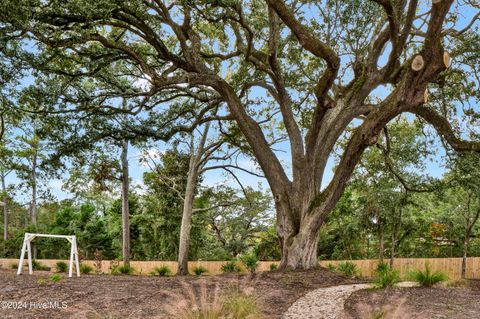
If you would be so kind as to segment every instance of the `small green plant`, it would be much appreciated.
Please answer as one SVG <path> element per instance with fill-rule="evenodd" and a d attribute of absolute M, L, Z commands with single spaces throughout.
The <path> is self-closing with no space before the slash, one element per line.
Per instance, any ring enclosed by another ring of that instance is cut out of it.
<path fill-rule="evenodd" d="M 348 277 L 356 277 L 359 275 L 359 271 L 357 265 L 350 261 L 345 261 L 347 262 L 342 262 L 338 265 L 337 270 L 343 274 Z"/>
<path fill-rule="evenodd" d="M 55 267 L 56 267 L 57 272 L 61 273 L 63 272 L 67 272 L 67 268 L 68 268 L 66 263 L 62 261 L 58 261 L 60 262 L 57 262 Z"/>
<path fill-rule="evenodd" d="M 256 254 L 254 253 L 250 253 L 244 255 L 240 258 L 243 263 L 245 266 L 252 274 L 255 273 L 258 265 L 258 258 Z"/>
<path fill-rule="evenodd" d="M 51 268 L 42 264 L 36 260 L 32 260 L 32 266 L 33 270 L 36 270 L 47 271 L 51 270 Z"/>
<path fill-rule="evenodd" d="M 59 282 L 62 278 L 63 277 L 59 274 L 52 274 L 50 277 L 50 281 L 55 282 Z"/>
<path fill-rule="evenodd" d="M 18 263 L 13 263 L 10 265 L 11 269 L 18 269 Z"/>
<path fill-rule="evenodd" d="M 47 284 L 47 280 L 43 278 L 37 280 L 37 284 L 42 286 Z"/>
<path fill-rule="evenodd" d="M 411 273 L 410 276 L 413 280 L 417 282 L 421 285 L 423 286 L 430 287 L 437 283 L 445 281 L 448 279 L 447 275 L 440 271 L 432 272 L 428 264 L 425 264 L 425 271 L 418 270 Z"/>
<path fill-rule="evenodd" d="M 92 272 L 93 271 L 93 267 L 87 264 L 81 264 L 80 267 L 80 272 L 83 274 L 88 274 Z"/>
<path fill-rule="evenodd" d="M 235 260 L 233 260 L 227 262 L 221 266 L 221 271 L 225 273 L 234 272 L 240 272 L 241 270 L 239 266 L 237 264 Z"/>
<path fill-rule="evenodd" d="M 154 272 L 156 275 L 163 276 L 167 276 L 171 274 L 172 272 L 169 266 L 163 265 L 159 267 L 155 267 Z"/>
<path fill-rule="evenodd" d="M 201 266 L 196 266 L 198 267 L 194 267 L 192 270 L 195 275 L 199 276 L 205 273 L 208 273 L 208 271 L 205 267 Z"/>
<path fill-rule="evenodd" d="M 126 275 L 134 274 L 135 270 L 132 266 L 128 265 L 120 265 L 122 266 L 118 266 L 112 269 L 112 274 L 117 275 L 121 274 Z"/>
<path fill-rule="evenodd" d="M 269 267 L 271 272 L 272 271 L 273 271 L 278 269 L 278 265 L 275 263 L 271 263 Z"/>
<path fill-rule="evenodd" d="M 331 264 L 333 263 L 328 263 L 327 265 L 327 269 L 329 269 L 331 271 L 336 271 L 336 269 L 335 265 Z"/>
<path fill-rule="evenodd" d="M 374 282 L 374 285 L 379 288 L 384 288 L 393 286 L 393 285 L 399 281 L 399 273 L 397 270 L 391 269 L 391 268 L 388 264 L 384 263 L 380 263 L 375 271 L 376 274 Z"/>
<path fill-rule="evenodd" d="M 223 314 L 225 315 L 220 318 L 233 318 L 237 319 L 244 318 L 263 318 L 261 309 L 256 297 L 256 296 L 244 294 L 246 293 L 236 292 L 238 293 L 233 293 L 227 296 L 223 304 Z"/>

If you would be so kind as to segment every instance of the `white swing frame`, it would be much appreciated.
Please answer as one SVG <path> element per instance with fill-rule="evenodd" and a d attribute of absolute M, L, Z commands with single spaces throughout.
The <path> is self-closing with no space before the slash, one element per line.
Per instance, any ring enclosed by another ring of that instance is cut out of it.
<path fill-rule="evenodd" d="M 24 241 L 22 246 L 20 260 L 18 266 L 17 275 L 20 275 L 22 271 L 25 253 L 27 251 L 29 274 L 31 275 L 33 272 L 32 262 L 31 243 L 36 237 L 61 238 L 65 238 L 70 242 L 71 246 L 70 258 L 69 269 L 68 277 L 72 277 L 73 269 L 73 262 L 75 262 L 77 277 L 80 277 L 80 271 L 78 255 L 76 236 L 74 235 L 55 235 L 45 234 L 29 233 L 25 233 Z"/>

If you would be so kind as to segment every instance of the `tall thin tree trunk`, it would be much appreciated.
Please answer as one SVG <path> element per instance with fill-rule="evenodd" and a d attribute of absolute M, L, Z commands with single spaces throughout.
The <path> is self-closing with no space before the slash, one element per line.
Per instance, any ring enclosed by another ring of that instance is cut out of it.
<path fill-rule="evenodd" d="M 467 236 L 467 234 L 464 239 L 463 252 L 462 264 L 461 269 L 461 278 L 464 279 L 466 278 L 466 265 L 468 252 L 469 240 Z"/>
<path fill-rule="evenodd" d="M 391 246 L 390 259 L 389 263 L 391 268 L 393 267 L 395 255 L 396 245 L 396 234 L 394 231 L 392 234 L 392 241 Z"/>
<path fill-rule="evenodd" d="M 0 176 L 1 180 L 2 188 L 2 193 L 4 194 L 3 201 L 3 212 L 4 216 L 3 220 L 4 224 L 4 236 L 3 236 L 5 241 L 8 240 L 8 218 L 9 212 L 8 199 L 6 187 L 5 177 L 5 173 L 2 171 Z"/>
<path fill-rule="evenodd" d="M 31 200 L 30 211 L 31 222 L 32 224 L 35 228 L 36 230 L 37 224 L 37 212 L 36 207 L 37 209 L 37 174 L 36 170 L 37 168 L 37 161 L 38 157 L 37 150 L 35 150 L 32 160 L 31 182 L 32 190 L 31 196 L 32 196 Z M 32 241 L 31 248 L 32 246 L 33 255 L 33 259 L 37 259 L 37 246 Z"/>
<path fill-rule="evenodd" d="M 122 168 L 122 177 L 121 175 L 122 183 L 121 189 L 122 201 L 122 245 L 123 265 L 129 265 L 130 259 L 130 242 L 129 219 L 129 178 L 128 155 L 128 142 L 126 139 L 122 144 L 121 162 Z"/>
<path fill-rule="evenodd" d="M 379 218 L 379 253 L 378 257 L 379 259 L 379 263 L 383 263 L 384 261 L 384 227 L 383 223 Z"/>
<path fill-rule="evenodd" d="M 201 167 L 202 159 L 204 164 L 207 159 L 202 158 L 204 155 L 205 145 L 207 138 L 210 124 L 207 123 L 201 137 L 197 148 L 195 149 L 193 133 L 191 139 L 191 148 L 188 174 L 187 179 L 187 183 L 184 198 L 183 211 L 180 232 L 177 275 L 188 275 L 188 259 L 190 235 L 194 201 L 198 178 Z"/>
<path fill-rule="evenodd" d="M 197 175 L 198 173 L 194 167 L 194 156 L 190 161 L 191 166 L 188 173 L 183 209 L 181 228 L 180 232 L 179 249 L 178 264 L 178 268 L 177 275 L 188 275 L 188 249 L 190 237 L 191 223 L 192 216 L 193 212 L 193 203 L 195 195 L 195 191 L 197 180 Z"/>

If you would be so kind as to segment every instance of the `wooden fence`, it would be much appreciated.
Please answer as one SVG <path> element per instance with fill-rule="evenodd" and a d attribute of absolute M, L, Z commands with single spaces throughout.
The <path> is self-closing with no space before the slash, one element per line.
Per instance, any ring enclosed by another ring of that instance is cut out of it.
<path fill-rule="evenodd" d="M 403 278 L 407 278 L 409 272 L 419 269 L 424 269 L 427 262 L 432 271 L 441 271 L 448 275 L 449 279 L 459 279 L 461 274 L 461 268 L 462 258 L 399 258 L 394 260 L 394 268 L 398 270 Z M 175 274 L 177 269 L 177 263 L 173 261 L 131 261 L 130 264 L 135 269 L 137 274 L 149 274 L 157 267 L 165 265 L 169 267 Z M 208 274 L 221 274 L 221 267 L 226 261 L 192 261 L 188 263 L 191 271 L 194 267 L 201 266 L 207 269 Z M 362 276 L 371 277 L 374 275 L 374 271 L 378 263 L 378 260 L 353 260 L 352 262 L 356 264 Z M 467 257 L 466 278 L 480 279 L 480 257 Z M 101 273 L 109 273 L 114 266 L 120 263 L 117 261 L 103 260 L 101 263 Z M 18 264 L 18 259 L 0 259 L 0 268 L 6 268 L 11 269 L 13 264 Z M 278 262 L 266 261 L 259 262 L 258 271 L 265 271 L 270 270 L 270 264 L 278 264 Z M 42 264 L 54 268 L 57 260 L 37 260 Z M 319 265 L 326 267 L 330 264 L 337 266 L 341 261 L 321 261 Z M 83 263 L 88 264 L 95 268 L 95 261 L 91 260 L 84 260 Z M 68 263 L 67 259 L 63 261 Z"/>

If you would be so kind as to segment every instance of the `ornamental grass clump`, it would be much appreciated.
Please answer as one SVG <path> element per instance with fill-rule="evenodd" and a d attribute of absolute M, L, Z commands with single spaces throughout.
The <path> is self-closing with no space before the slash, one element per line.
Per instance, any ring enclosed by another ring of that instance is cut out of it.
<path fill-rule="evenodd" d="M 437 283 L 445 281 L 449 278 L 448 277 L 445 273 L 438 271 L 432 272 L 428 264 L 425 264 L 425 269 L 424 271 L 420 270 L 413 271 L 410 275 L 410 276 L 414 281 L 418 282 L 421 286 L 430 287 Z"/>

